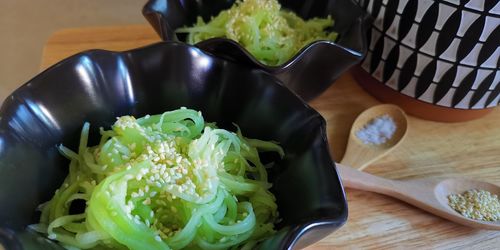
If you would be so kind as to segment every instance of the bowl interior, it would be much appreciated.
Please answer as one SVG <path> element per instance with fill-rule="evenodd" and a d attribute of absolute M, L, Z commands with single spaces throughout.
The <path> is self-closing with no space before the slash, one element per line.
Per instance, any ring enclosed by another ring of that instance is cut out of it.
<path fill-rule="evenodd" d="M 365 45 L 363 40 L 359 38 L 359 28 L 360 20 L 365 21 L 368 17 L 365 11 L 357 4 L 351 0 L 322 0 L 306 1 L 278 0 L 283 9 L 291 11 L 306 20 L 311 18 L 318 17 L 324 18 L 330 15 L 335 20 L 333 30 L 339 34 L 339 38 L 336 43 L 349 49 L 361 53 L 365 50 Z M 154 27 L 161 35 L 164 40 L 174 40 L 179 39 L 184 42 L 185 36 L 176 36 L 175 29 L 185 26 L 191 26 L 195 23 L 198 16 L 201 16 L 206 22 L 223 10 L 230 8 L 237 1 L 233 0 L 189 1 L 169 0 L 150 0 L 144 7 L 144 13 L 147 19 L 152 23 Z M 159 18 L 162 19 L 160 25 L 155 25 Z M 160 15 L 153 18 L 153 13 Z"/>
<path fill-rule="evenodd" d="M 233 122 L 239 125 L 245 136 L 281 142 L 287 156 L 270 169 L 270 180 L 273 184 L 272 192 L 276 195 L 280 215 L 283 220 L 278 226 L 281 232 L 266 242 L 267 246 L 280 248 L 293 245 L 302 246 L 310 244 L 341 226 L 346 221 L 347 209 L 344 192 L 330 156 L 326 139 L 324 119 L 270 75 L 258 70 L 251 70 L 208 55 L 196 48 L 178 43 L 161 43 L 122 53 L 96 50 L 82 53 L 69 58 L 45 71 L 20 88 L 7 98 L 0 110 L 0 212 L 0 227 L 17 231 L 38 220 L 35 210 L 38 204 L 48 200 L 67 174 L 68 161 L 57 152 L 56 145 L 61 143 L 70 148 L 77 148 L 79 132 L 84 121 L 91 122 L 91 143 L 97 143 L 98 127 L 110 127 L 118 116 L 131 114 L 137 117 L 185 107 L 201 110 L 207 121 L 216 122 L 220 126 L 234 130 Z"/>
<path fill-rule="evenodd" d="M 196 46 L 216 56 L 255 68 L 261 69 L 271 74 L 279 79 L 290 89 L 306 101 L 310 100 L 318 96 L 346 71 L 353 65 L 359 63 L 365 55 L 367 49 L 366 42 L 366 34 L 370 21 L 369 15 L 359 6 L 351 0 L 329 0 L 297 1 L 279 0 L 283 8 L 294 12 L 305 19 L 316 17 L 325 17 L 329 15 L 335 20 L 333 30 L 339 33 L 339 37 L 336 42 L 328 41 L 315 41 L 301 49 L 295 55 L 282 65 L 272 66 L 264 65 L 240 45 L 236 42 L 225 38 L 214 38 L 199 42 Z M 221 10 L 229 8 L 235 1 L 223 0 L 206 1 L 160 0 L 151 0 L 143 7 L 143 14 L 164 41 L 185 41 L 185 35 L 174 33 L 177 28 L 185 26 L 190 26 L 195 23 L 197 16 L 201 16 L 207 21 L 213 16 L 217 15 Z"/>

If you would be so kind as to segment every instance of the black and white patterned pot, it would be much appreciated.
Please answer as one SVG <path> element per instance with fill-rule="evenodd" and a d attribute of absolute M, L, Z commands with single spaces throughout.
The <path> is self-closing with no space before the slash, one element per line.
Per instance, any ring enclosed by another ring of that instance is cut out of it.
<path fill-rule="evenodd" d="M 500 98 L 500 1 L 494 0 L 367 0 L 358 2 L 375 18 L 368 35 L 369 51 L 361 67 L 379 82 L 405 95 L 427 103 L 439 106 L 458 109 L 482 109 L 497 106 Z"/>

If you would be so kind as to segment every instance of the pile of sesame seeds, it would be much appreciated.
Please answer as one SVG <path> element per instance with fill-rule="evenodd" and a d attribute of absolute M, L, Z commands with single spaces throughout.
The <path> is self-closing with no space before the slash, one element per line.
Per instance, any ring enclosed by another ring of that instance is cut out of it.
<path fill-rule="evenodd" d="M 263 23 L 261 28 L 271 37 L 280 38 L 276 41 L 283 47 L 288 41 L 285 36 L 278 36 L 279 33 L 288 34 L 294 31 L 287 24 L 285 19 L 281 18 L 278 14 L 281 8 L 280 4 L 276 1 L 247 0 L 242 2 L 237 2 L 232 8 L 227 11 L 227 15 L 231 17 L 225 25 L 227 37 L 236 41 L 241 41 L 251 43 L 261 38 L 259 37 L 255 37 L 253 33 L 246 32 L 240 28 L 245 27 L 240 23 L 250 23 L 254 22 L 253 15 L 259 11 L 266 10 L 267 16 L 271 21 L 269 22 Z M 269 15 L 269 13 L 273 13 L 276 15 Z"/>
<path fill-rule="evenodd" d="M 500 220 L 500 202 L 497 195 L 490 193 L 489 191 L 483 190 L 472 189 L 467 191 L 462 194 L 452 194 L 448 196 L 448 201 L 450 206 L 455 210 L 464 216 L 472 219 L 486 221 L 496 221 Z"/>
<path fill-rule="evenodd" d="M 202 204 L 211 200 L 216 196 L 219 179 L 216 171 L 222 163 L 223 151 L 216 152 L 222 158 L 216 159 L 207 159 L 190 156 L 185 144 L 179 142 L 179 137 L 163 133 L 162 128 L 154 125 L 148 126 L 141 126 L 133 116 L 122 116 L 116 122 L 113 129 L 123 132 L 133 129 L 135 133 L 146 139 L 142 145 L 128 144 L 128 150 L 118 150 L 111 154 L 120 154 L 120 159 L 128 160 L 125 164 L 117 166 L 113 172 L 127 171 L 124 180 L 131 186 L 139 187 L 127 195 L 127 202 L 124 209 L 128 218 L 138 224 L 143 224 L 156 231 L 155 240 L 159 241 L 171 237 L 181 230 L 184 223 L 180 220 L 181 216 L 171 216 L 179 213 L 178 208 L 183 207 L 184 200 L 197 204 Z M 148 206 L 150 210 L 148 215 L 141 214 L 141 217 L 137 213 L 139 205 L 143 209 Z M 147 166 L 142 168 L 138 171 L 132 171 L 134 166 L 142 162 L 148 162 Z M 216 149 L 217 138 L 210 140 L 207 147 L 212 150 Z M 106 194 L 111 198 L 114 190 L 110 190 Z M 196 143 L 199 139 L 194 139 L 189 144 Z M 206 132 L 210 132 L 211 128 L 205 128 Z M 200 118 L 202 113 L 197 113 Z M 115 147 L 120 144 L 114 143 Z"/>

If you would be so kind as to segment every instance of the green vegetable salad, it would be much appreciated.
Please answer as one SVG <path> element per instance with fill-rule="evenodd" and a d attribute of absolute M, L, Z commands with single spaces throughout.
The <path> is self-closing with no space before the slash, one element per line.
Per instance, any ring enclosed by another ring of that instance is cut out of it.
<path fill-rule="evenodd" d="M 190 109 L 183 108 L 157 115 L 136 119 L 131 116 L 120 116 L 109 131 L 102 130 L 99 146 L 87 147 L 89 124 L 85 123 L 82 130 L 79 149 L 75 152 L 61 145 L 59 149 L 64 156 L 71 160 L 68 176 L 51 200 L 41 205 L 41 223 L 29 226 L 69 249 L 182 249 L 217 249 L 240 248 L 250 249 L 257 243 L 273 233 L 278 214 L 274 196 L 269 190 L 271 185 L 268 181 L 265 167 L 259 159 L 259 151 L 274 151 L 283 156 L 283 148 L 272 142 L 244 138 L 239 130 L 235 134 L 206 123 L 200 112 Z M 76 211 L 74 203 L 81 203 L 82 209 Z"/>
<path fill-rule="evenodd" d="M 257 59 L 264 64 L 272 66 L 280 65 L 286 62 L 291 58 L 302 48 L 313 41 L 320 40 L 328 40 L 335 41 L 338 33 L 325 31 L 326 29 L 331 28 L 334 23 L 331 17 L 323 18 L 315 18 L 305 21 L 292 12 L 281 10 L 280 4 L 275 0 L 239 0 L 229 9 L 221 12 L 206 23 L 198 16 L 196 24 L 192 27 L 185 27 L 177 29 L 177 33 L 188 33 L 187 38 L 187 43 L 194 44 L 207 39 L 218 37 L 223 37 L 234 40 L 240 44 L 252 54 Z"/>

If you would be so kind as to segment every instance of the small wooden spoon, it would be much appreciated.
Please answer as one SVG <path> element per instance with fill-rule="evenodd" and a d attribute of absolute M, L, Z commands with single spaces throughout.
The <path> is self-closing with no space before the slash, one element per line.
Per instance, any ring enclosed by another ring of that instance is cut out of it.
<path fill-rule="evenodd" d="M 403 181 L 384 179 L 337 163 L 336 166 L 345 187 L 379 193 L 393 197 L 451 221 L 470 227 L 482 229 L 495 230 L 500 230 L 500 221 L 490 222 L 475 220 L 464 217 L 449 206 L 447 197 L 451 194 L 460 194 L 471 189 L 479 189 L 486 190 L 500 197 L 500 187 L 489 183 L 467 179 L 458 178 L 434 179 L 422 179 Z"/>
<path fill-rule="evenodd" d="M 398 106 L 390 104 L 380 104 L 372 107 L 366 110 L 359 115 L 354 122 L 351 129 L 345 153 L 340 163 L 346 165 L 362 170 L 371 163 L 385 155 L 394 149 L 404 138 L 407 132 L 408 123 L 406 114 Z M 396 130 L 391 138 L 385 143 L 378 145 L 365 144 L 357 137 L 356 133 L 374 119 L 386 114 L 389 115 L 393 120 L 396 126 Z"/>

